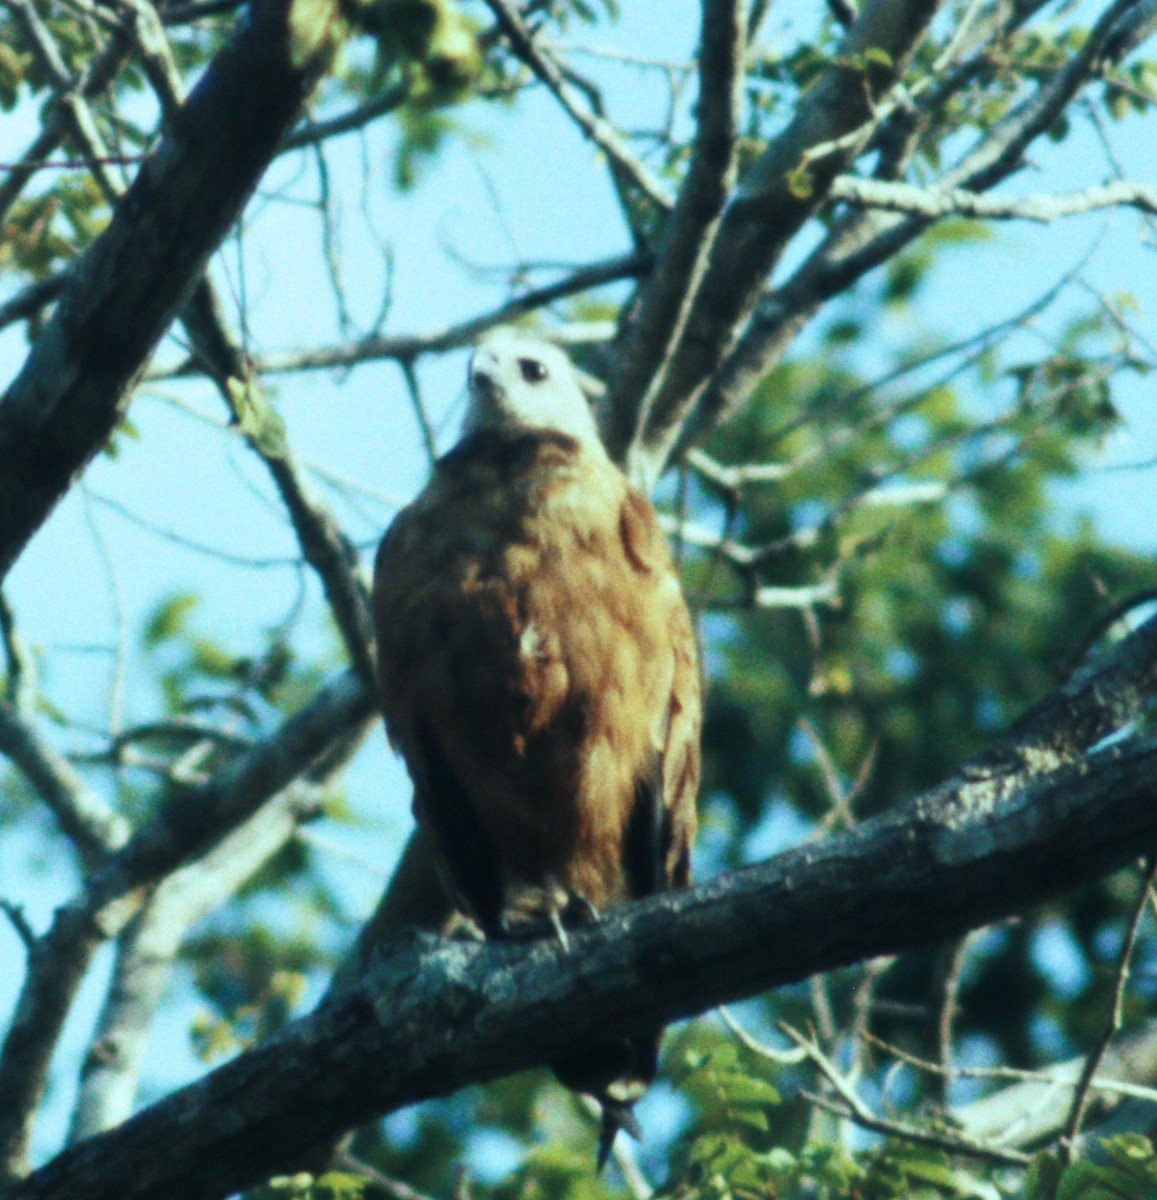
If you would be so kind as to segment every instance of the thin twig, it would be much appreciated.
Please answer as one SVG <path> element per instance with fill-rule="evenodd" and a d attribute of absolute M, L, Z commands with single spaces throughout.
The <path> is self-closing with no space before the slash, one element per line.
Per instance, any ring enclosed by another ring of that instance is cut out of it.
<path fill-rule="evenodd" d="M 1121 1030 L 1124 1000 L 1129 978 L 1130 966 L 1141 922 L 1149 902 L 1150 890 L 1157 872 L 1157 854 L 1151 854 L 1147 859 L 1142 880 L 1118 958 L 1109 1013 L 1099 1036 L 1087 1057 L 1078 1081 L 1069 1112 L 1060 1140 L 1058 1152 L 1063 1163 L 1071 1163 L 1076 1151 L 1076 1142 L 1088 1108 L 1093 1090 L 1092 1083 L 1114 1036 Z"/>
<path fill-rule="evenodd" d="M 946 1069 L 940 1064 L 926 1060 L 865 1030 L 863 1034 L 864 1038 L 898 1060 L 918 1070 L 934 1074 L 944 1074 L 951 1079 L 971 1079 L 1023 1083 L 1038 1083 L 1053 1088 L 1076 1088 L 1080 1076 L 1077 1061 L 1063 1065 L 1062 1070 L 1072 1069 L 1072 1077 L 1067 1079 L 1057 1073 L 1056 1067 L 1034 1070 L 1004 1066 L 990 1067 L 970 1067 L 951 1065 Z M 1117 1080 L 1098 1076 L 1093 1079 L 1090 1086 L 1096 1091 L 1144 1100 L 1157 1105 L 1157 1089 L 1124 1080 Z"/>
<path fill-rule="evenodd" d="M 814 1041 L 781 1021 L 780 1028 L 806 1052 L 843 1101 L 843 1105 L 835 1104 L 823 1097 L 801 1089 L 801 1095 L 818 1106 L 852 1121 L 864 1128 L 916 1144 L 929 1146 L 1004 1166 L 1026 1167 L 1031 1161 L 1031 1156 L 982 1143 L 966 1137 L 949 1133 L 938 1133 L 875 1115 L 859 1097 L 842 1074 Z"/>
<path fill-rule="evenodd" d="M 935 1099 L 942 1108 L 947 1106 L 948 1098 L 946 1085 L 952 1063 L 953 1030 L 958 1010 L 957 1000 L 966 959 L 972 940 L 968 934 L 940 950 L 936 984 L 941 997 L 935 1029 L 937 1056 L 943 1070 L 933 1078 L 939 1086 L 939 1094 Z"/>
<path fill-rule="evenodd" d="M 85 521 L 91 536 L 104 573 L 110 602 L 116 651 L 113 658 L 108 699 L 108 725 L 111 736 L 116 736 L 120 729 L 122 715 L 128 652 L 127 632 L 120 580 L 115 561 L 100 525 L 92 509 L 92 499 L 87 485 L 82 480 L 80 487 Z"/>
<path fill-rule="evenodd" d="M 413 360 L 409 359 L 400 359 L 399 363 L 426 454 L 431 468 L 438 458 L 436 435 L 426 410 Z"/>
<path fill-rule="evenodd" d="M 581 102 L 557 65 L 539 46 L 515 7 L 506 0 L 485 0 L 508 39 L 514 52 L 555 96 L 564 109 L 585 135 L 601 149 L 619 172 L 643 193 L 652 204 L 664 211 L 671 208 L 672 202 L 665 187 L 628 148 L 620 133 L 605 119 L 589 111 Z"/>
<path fill-rule="evenodd" d="M 6 899 L 0 898 L 0 910 L 8 919 L 21 941 L 27 953 L 32 953 L 37 943 L 37 935 L 29 922 L 22 906 Z"/>
<path fill-rule="evenodd" d="M 387 1175 L 343 1147 L 338 1150 L 335 1157 L 338 1164 L 348 1170 L 362 1176 L 378 1188 L 386 1192 L 392 1200 L 433 1200 L 433 1198 L 402 1181 Z"/>
<path fill-rule="evenodd" d="M 6 702 L 17 713 L 27 715 L 33 711 L 37 689 L 35 661 L 18 630 L 13 612 L 4 593 L 0 590 L 0 635 L 2 639 L 7 663 Z"/>
<path fill-rule="evenodd" d="M 795 1065 L 807 1059 L 809 1053 L 802 1047 L 798 1046 L 792 1050 L 780 1050 L 757 1039 L 742 1027 L 727 1007 L 720 1005 L 716 1010 L 728 1028 L 741 1044 L 755 1055 L 779 1066 Z"/>
<path fill-rule="evenodd" d="M 417 359 L 428 354 L 437 354 L 471 344 L 487 331 L 573 295 L 625 279 L 637 277 L 650 269 L 652 258 L 646 254 L 630 254 L 581 267 L 556 283 L 532 290 L 505 302 L 489 312 L 424 333 L 392 336 L 375 334 L 358 341 L 332 347 L 253 356 L 252 365 L 257 374 L 282 374 L 347 367 L 371 361 Z M 201 374 L 204 368 L 197 362 L 189 360 L 177 367 L 159 368 L 149 371 L 144 378 L 151 380 L 178 378 Z"/>
<path fill-rule="evenodd" d="M 878 1116 L 863 1107 L 858 1111 L 849 1104 L 841 1105 L 802 1088 L 798 1095 L 821 1108 L 868 1130 L 915 1144 L 941 1150 L 952 1155 L 962 1155 L 995 1165 L 1013 1167 L 1024 1169 L 1032 1163 L 1032 1155 L 977 1142 L 964 1137 L 947 1133 L 940 1134 L 904 1123 Z"/>

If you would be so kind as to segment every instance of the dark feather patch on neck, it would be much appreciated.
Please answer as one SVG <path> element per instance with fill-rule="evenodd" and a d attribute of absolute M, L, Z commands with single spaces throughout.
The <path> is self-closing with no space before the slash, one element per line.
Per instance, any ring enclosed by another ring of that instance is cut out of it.
<path fill-rule="evenodd" d="M 469 435 L 436 462 L 437 470 L 454 472 L 483 464 L 513 473 L 531 466 L 544 450 L 553 450 L 567 457 L 577 455 L 580 450 L 579 440 L 568 434 L 549 429 L 509 430 L 485 429 Z"/>

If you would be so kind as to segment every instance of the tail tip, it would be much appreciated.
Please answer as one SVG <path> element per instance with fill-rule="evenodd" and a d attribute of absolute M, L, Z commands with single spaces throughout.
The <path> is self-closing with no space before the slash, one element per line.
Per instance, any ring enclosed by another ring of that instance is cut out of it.
<path fill-rule="evenodd" d="M 620 1129 L 625 1131 L 633 1140 L 642 1142 L 642 1128 L 635 1114 L 631 1103 L 616 1102 L 605 1099 L 601 1101 L 602 1110 L 597 1153 L 597 1173 L 601 1173 L 611 1153 L 617 1135 Z"/>

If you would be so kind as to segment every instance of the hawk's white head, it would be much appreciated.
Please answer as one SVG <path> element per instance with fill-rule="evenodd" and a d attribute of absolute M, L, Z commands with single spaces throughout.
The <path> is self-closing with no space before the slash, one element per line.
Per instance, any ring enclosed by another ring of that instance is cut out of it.
<path fill-rule="evenodd" d="M 549 430 L 570 435 L 586 448 L 603 452 L 593 412 L 566 354 L 556 346 L 511 328 L 499 328 L 487 334 L 478 344 L 469 364 L 469 402 L 462 429 L 465 435 L 489 429 L 508 430 Z"/>

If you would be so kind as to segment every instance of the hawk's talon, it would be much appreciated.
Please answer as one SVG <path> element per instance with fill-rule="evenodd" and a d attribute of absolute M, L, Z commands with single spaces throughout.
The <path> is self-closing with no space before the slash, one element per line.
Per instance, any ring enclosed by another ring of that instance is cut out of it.
<path fill-rule="evenodd" d="M 559 943 L 565 951 L 569 951 L 570 947 L 569 937 L 563 922 L 562 915 L 557 908 L 552 908 L 549 913 L 548 920 L 556 938 Z"/>
<path fill-rule="evenodd" d="M 572 925 L 593 925 L 601 923 L 602 915 L 595 905 L 583 894 L 579 892 L 572 892 L 568 898 L 568 902 L 564 911 L 564 915 L 571 920 Z"/>

